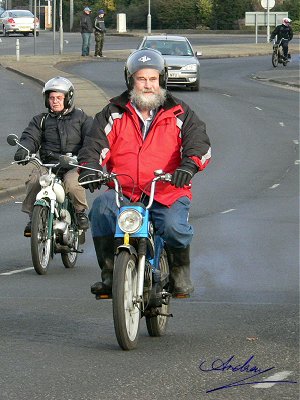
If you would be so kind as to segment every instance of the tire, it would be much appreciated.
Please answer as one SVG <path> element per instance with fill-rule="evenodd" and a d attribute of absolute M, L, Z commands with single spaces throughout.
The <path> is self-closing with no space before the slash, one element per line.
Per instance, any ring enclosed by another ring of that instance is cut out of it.
<path fill-rule="evenodd" d="M 138 340 L 139 328 L 141 313 L 140 308 L 133 302 L 137 297 L 137 272 L 136 257 L 130 254 L 126 251 L 121 251 L 117 256 L 115 262 L 114 271 L 112 292 L 113 316 L 115 332 L 119 346 L 124 350 L 130 350 L 136 348 Z"/>
<path fill-rule="evenodd" d="M 77 252 L 71 252 L 69 253 L 61 253 L 61 258 L 65 268 L 74 268 L 75 265 L 77 260 L 78 254 Z M 78 230 L 74 231 L 74 239 L 73 248 L 76 250 L 78 250 L 79 246 L 79 241 Z"/>
<path fill-rule="evenodd" d="M 48 207 L 44 207 L 39 205 L 34 207 L 32 216 L 31 237 L 31 252 L 33 265 L 35 270 L 39 275 L 43 275 L 47 273 L 47 271 L 51 255 L 51 239 L 47 239 L 48 231 L 49 217 L 50 211 Z"/>
<path fill-rule="evenodd" d="M 23 34 L 24 38 L 25 37 L 29 36 L 29 34 L 30 33 L 26 32 L 24 33 Z"/>
<path fill-rule="evenodd" d="M 162 315 L 158 315 L 153 317 L 146 317 L 146 324 L 149 335 L 153 337 L 157 337 L 162 336 L 165 334 L 168 322 L 169 317 Z M 163 250 L 160 260 L 160 266 L 161 274 L 164 275 L 166 274 L 169 275 L 169 267 L 165 250 Z M 169 297 L 167 300 L 167 304 L 163 304 L 160 310 L 162 314 L 169 314 L 170 306 L 169 301 Z"/>
<path fill-rule="evenodd" d="M 3 27 L 3 36 L 8 37 L 9 35 L 9 34 L 6 30 L 4 26 Z"/>
<path fill-rule="evenodd" d="M 276 51 L 273 51 L 272 56 L 272 63 L 274 67 L 277 67 L 278 65 L 278 51 L 274 50 Z"/>

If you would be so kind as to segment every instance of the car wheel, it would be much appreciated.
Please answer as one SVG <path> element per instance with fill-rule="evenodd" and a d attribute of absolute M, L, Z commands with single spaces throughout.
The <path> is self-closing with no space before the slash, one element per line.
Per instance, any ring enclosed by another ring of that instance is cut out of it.
<path fill-rule="evenodd" d="M 39 32 L 37 30 L 36 32 L 36 36 L 39 36 Z"/>
<path fill-rule="evenodd" d="M 9 35 L 9 33 L 7 32 L 5 27 L 3 25 L 3 36 L 4 36 L 8 37 Z"/>
<path fill-rule="evenodd" d="M 22 34 L 25 36 L 29 36 L 29 34 L 30 33 L 26 32 Z"/>

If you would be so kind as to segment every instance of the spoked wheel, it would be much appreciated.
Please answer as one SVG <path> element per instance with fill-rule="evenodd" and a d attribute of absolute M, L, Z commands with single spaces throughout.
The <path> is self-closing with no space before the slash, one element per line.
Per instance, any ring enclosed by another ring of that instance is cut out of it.
<path fill-rule="evenodd" d="M 39 206 L 35 206 L 33 212 L 32 218 L 31 235 L 31 252 L 33 265 L 35 270 L 39 275 L 43 275 L 47 273 L 47 269 L 49 264 L 51 253 L 51 239 L 48 239 L 48 233 L 49 217 L 50 211 L 47 207 Z"/>
<path fill-rule="evenodd" d="M 66 253 L 61 253 L 61 255 L 62 261 L 66 269 L 67 268 L 73 268 L 75 265 L 77 260 L 78 254 L 76 251 L 72 251 L 74 252 Z M 74 250 L 78 250 L 79 246 L 79 240 L 78 231 L 74 231 L 73 234 L 74 235 L 73 248 Z"/>
<path fill-rule="evenodd" d="M 140 320 L 141 315 L 140 308 L 140 303 L 137 303 L 137 278 L 136 257 L 125 251 L 121 251 L 116 258 L 114 270 L 112 293 L 113 295 L 113 316 L 115 331 L 118 343 L 123 350 L 129 350 L 133 349 L 137 346 Z"/>
<path fill-rule="evenodd" d="M 170 305 L 169 302 L 170 298 L 166 296 L 165 303 L 158 310 L 162 315 L 150 316 L 146 316 L 146 324 L 148 332 L 150 336 L 157 337 L 161 336 L 165 334 L 169 317 L 165 316 L 169 314 Z M 163 250 L 160 260 L 160 269 L 162 277 L 169 276 L 169 267 L 165 250 Z"/>
<path fill-rule="evenodd" d="M 278 65 L 278 51 L 276 50 L 274 50 L 272 56 L 272 63 L 274 67 L 277 67 Z"/>

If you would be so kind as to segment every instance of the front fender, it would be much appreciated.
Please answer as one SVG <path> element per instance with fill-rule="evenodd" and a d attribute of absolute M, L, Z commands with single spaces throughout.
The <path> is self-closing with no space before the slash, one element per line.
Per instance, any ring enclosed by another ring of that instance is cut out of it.
<path fill-rule="evenodd" d="M 138 257 L 138 255 L 136 250 L 132 245 L 128 244 L 128 245 L 123 244 L 119 246 L 118 245 L 116 252 L 116 254 L 119 254 L 120 251 L 124 251 L 124 250 L 128 252 L 132 255 L 134 255 L 137 259 Z"/>
<path fill-rule="evenodd" d="M 34 206 L 39 205 L 41 206 L 50 208 L 50 203 L 44 199 L 38 199 L 40 200 L 36 200 L 34 204 Z"/>

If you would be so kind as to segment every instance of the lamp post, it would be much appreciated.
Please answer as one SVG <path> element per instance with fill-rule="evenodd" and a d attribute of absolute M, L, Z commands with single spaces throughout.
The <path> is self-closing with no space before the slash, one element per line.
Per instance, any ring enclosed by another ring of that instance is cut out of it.
<path fill-rule="evenodd" d="M 151 34 L 151 0 L 148 0 L 148 8 L 147 23 L 147 30 L 148 34 Z"/>

